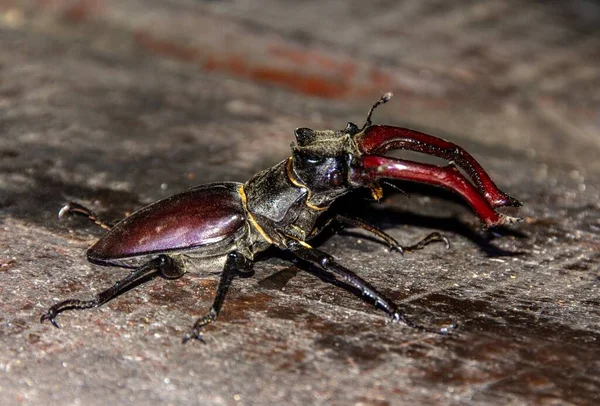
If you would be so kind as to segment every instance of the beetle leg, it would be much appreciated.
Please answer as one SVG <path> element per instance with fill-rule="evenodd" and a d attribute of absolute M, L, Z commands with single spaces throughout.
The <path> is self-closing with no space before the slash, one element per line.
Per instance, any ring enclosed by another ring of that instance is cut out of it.
<path fill-rule="evenodd" d="M 406 251 L 408 252 L 422 249 L 427 245 L 436 242 L 444 242 L 448 250 L 449 246 L 449 241 L 447 238 L 436 232 L 430 234 L 415 244 L 406 247 L 402 246 L 391 236 L 387 233 L 373 225 L 361 219 L 337 214 L 328 219 L 324 224 L 312 231 L 308 238 L 312 238 L 316 236 L 329 226 L 332 222 L 336 221 L 346 225 L 354 226 L 365 230 L 381 238 L 387 243 L 390 250 L 395 250 L 402 254 Z"/>
<path fill-rule="evenodd" d="M 340 265 L 329 255 L 324 252 L 317 249 L 306 247 L 296 241 L 292 241 L 287 244 L 290 251 L 300 259 L 324 271 L 333 273 L 338 276 L 346 283 L 352 286 L 361 292 L 363 300 L 374 303 L 376 308 L 380 309 L 387 313 L 394 322 L 403 322 L 407 325 L 421 331 L 431 332 L 444 335 L 449 333 L 456 325 L 452 325 L 439 329 L 427 327 L 419 324 L 406 317 L 393 301 L 387 298 L 373 287 L 367 282 L 346 268 Z"/>
<path fill-rule="evenodd" d="M 499 226 L 522 221 L 520 218 L 512 217 L 496 212 L 494 208 L 476 187 L 471 183 L 452 165 L 444 167 L 405 160 L 374 155 L 367 155 L 360 158 L 360 166 L 352 169 L 351 175 L 352 181 L 359 183 L 368 183 L 381 178 L 388 178 L 413 181 L 445 187 L 459 194 L 465 199 L 487 227 Z"/>
<path fill-rule="evenodd" d="M 435 242 L 444 242 L 446 249 L 450 249 L 450 242 L 448 238 L 438 232 L 432 232 L 421 240 L 414 244 L 406 247 L 402 247 L 405 252 L 411 252 L 423 249 L 428 245 Z"/>
<path fill-rule="evenodd" d="M 74 299 L 69 299 L 56 304 L 48 309 L 48 311 L 41 316 L 40 323 L 49 320 L 57 329 L 59 326 L 55 319 L 57 315 L 66 310 L 78 310 L 99 307 L 123 293 L 129 290 L 149 277 L 154 277 L 159 274 L 168 279 L 175 279 L 181 277 L 186 271 L 170 257 L 166 255 L 160 255 L 132 271 L 127 277 L 117 282 L 110 288 L 101 292 L 93 299 L 85 301 Z"/>
<path fill-rule="evenodd" d="M 80 215 L 86 217 L 95 224 L 107 230 L 109 230 L 114 227 L 111 223 L 101 220 L 94 212 L 87 208 L 74 202 L 70 202 L 63 206 L 60 210 L 58 215 L 59 219 L 63 218 L 66 214 L 75 214 Z"/>
<path fill-rule="evenodd" d="M 390 250 L 394 250 L 395 249 L 402 254 L 403 252 L 403 247 L 391 236 L 382 230 L 361 219 L 337 214 L 327 219 L 322 225 L 312 230 L 307 239 L 310 239 L 317 236 L 334 222 L 338 222 L 343 224 L 357 227 L 365 230 L 381 238 L 387 243 Z"/>
<path fill-rule="evenodd" d="M 196 339 L 204 343 L 200 330 L 202 327 L 215 321 L 219 314 L 230 284 L 235 277 L 241 273 L 246 273 L 251 270 L 252 262 L 236 250 L 228 254 L 224 268 L 218 285 L 217 292 L 209 313 L 202 317 L 198 318 L 189 332 L 184 335 L 182 342 L 185 343 L 191 339 Z"/>

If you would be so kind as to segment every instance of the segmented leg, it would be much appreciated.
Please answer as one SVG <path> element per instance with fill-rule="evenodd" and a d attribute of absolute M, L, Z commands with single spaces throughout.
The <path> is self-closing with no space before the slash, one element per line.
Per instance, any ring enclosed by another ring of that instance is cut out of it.
<path fill-rule="evenodd" d="M 423 249 L 428 245 L 435 242 L 444 242 L 446 249 L 450 249 L 450 242 L 448 238 L 438 232 L 432 232 L 421 240 L 414 244 L 410 246 L 403 246 L 402 249 L 406 252 L 412 252 Z"/>
<path fill-rule="evenodd" d="M 100 293 L 93 299 L 86 301 L 74 299 L 69 299 L 56 304 L 48 309 L 48 311 L 41 316 L 40 323 L 49 320 L 55 327 L 60 328 L 55 319 L 57 315 L 66 310 L 78 310 L 98 307 L 113 299 L 132 288 L 136 286 L 146 278 L 160 275 L 167 279 L 176 279 L 182 276 L 186 271 L 170 257 L 166 255 L 160 255 L 132 271 L 127 277 L 117 282 L 110 288 Z"/>
<path fill-rule="evenodd" d="M 113 226 L 111 223 L 101 220 L 94 212 L 87 208 L 74 202 L 70 202 L 63 206 L 60 210 L 58 215 L 59 219 L 63 218 L 66 214 L 73 214 L 80 215 L 86 217 L 95 224 L 109 231 Z"/>
<path fill-rule="evenodd" d="M 241 273 L 246 273 L 250 271 L 252 266 L 252 262 L 238 252 L 235 251 L 228 254 L 226 261 L 219 283 L 214 301 L 209 312 L 205 316 L 198 318 L 190 331 L 184 335 L 182 342 L 185 343 L 191 339 L 195 339 L 204 342 L 200 330 L 202 327 L 215 321 L 219 314 L 230 284 L 235 277 Z"/>
<path fill-rule="evenodd" d="M 383 239 L 388 245 L 390 250 L 396 250 L 402 254 L 405 252 L 409 252 L 422 249 L 427 245 L 436 242 L 444 242 L 447 249 L 450 247 L 449 241 L 447 238 L 436 232 L 430 234 L 415 244 L 407 247 L 402 246 L 391 236 L 382 230 L 361 219 L 337 214 L 328 219 L 324 224 L 319 227 L 314 229 L 309 236 L 309 239 L 316 236 L 335 221 L 339 222 L 343 224 L 361 228 Z"/>
<path fill-rule="evenodd" d="M 414 322 L 405 316 L 403 312 L 399 310 L 395 303 L 380 293 L 367 282 L 336 262 L 331 256 L 319 250 L 302 246 L 298 241 L 292 241 L 287 245 L 292 253 L 302 260 L 327 272 L 331 272 L 339 277 L 345 282 L 357 289 L 362 293 L 362 297 L 367 301 L 375 304 L 375 306 L 388 314 L 394 322 L 398 322 L 402 321 L 409 326 L 422 331 L 431 332 L 444 335 L 450 333 L 448 332 L 456 326 L 453 325 L 439 329 L 427 327 Z"/>

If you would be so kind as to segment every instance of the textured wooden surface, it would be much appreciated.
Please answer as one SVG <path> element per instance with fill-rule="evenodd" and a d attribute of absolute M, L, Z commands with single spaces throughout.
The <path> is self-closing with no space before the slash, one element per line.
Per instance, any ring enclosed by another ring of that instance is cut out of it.
<path fill-rule="evenodd" d="M 380 405 L 417 404 L 598 404 L 600 390 L 600 68 L 600 7 L 596 1 L 547 2 L 489 1 L 346 2 L 142 0 L 132 1 L 0 1 L 0 344 L 0 404 L 333 404 Z M 390 193 L 382 205 L 367 203 L 362 194 L 343 202 L 341 209 L 358 212 L 406 244 L 438 229 L 453 241 L 450 251 L 436 245 L 403 258 L 356 230 L 322 239 L 321 247 L 404 306 L 409 315 L 429 323 L 457 320 L 461 327 L 452 337 L 439 337 L 386 323 L 384 316 L 349 293 L 294 268 L 276 251 L 255 266 L 255 277 L 235 281 L 218 323 L 206 330 L 206 344 L 179 342 L 193 321 L 209 308 L 218 279 L 197 274 L 174 281 L 155 280 L 96 310 L 60 315 L 61 330 L 38 322 L 43 310 L 60 299 L 89 296 L 121 278 L 126 271 L 87 264 L 84 252 L 103 232 L 77 219 L 58 222 L 57 211 L 69 199 L 89 205 L 109 219 L 117 219 L 143 205 L 196 184 L 222 180 L 241 181 L 287 156 L 295 127 L 342 128 L 349 119 L 361 123 L 369 106 L 383 91 L 394 91 L 395 99 L 377 111 L 374 121 L 417 128 L 459 143 L 474 154 L 503 189 L 527 204 L 520 212 L 526 222 L 495 234 L 485 233 L 460 199 L 434 189 L 401 184 L 412 198 Z"/>

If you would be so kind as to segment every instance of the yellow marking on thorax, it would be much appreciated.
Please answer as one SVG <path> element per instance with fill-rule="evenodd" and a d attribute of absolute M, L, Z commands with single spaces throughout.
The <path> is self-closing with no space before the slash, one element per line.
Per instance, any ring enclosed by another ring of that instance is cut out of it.
<path fill-rule="evenodd" d="M 301 240 L 297 240 L 299 244 L 306 248 L 310 249 L 314 248 L 312 246 L 305 242 Z"/>
<path fill-rule="evenodd" d="M 289 157 L 286 163 L 286 173 L 291 183 L 298 188 L 302 188 L 306 189 L 307 193 L 305 204 L 310 208 L 317 211 L 323 211 L 328 209 L 328 206 L 322 207 L 317 206 L 309 202 L 312 194 L 309 188 L 298 180 L 294 174 L 292 165 L 293 163 L 293 158 Z"/>
<path fill-rule="evenodd" d="M 306 234 L 306 233 L 303 229 L 298 226 L 294 224 L 290 224 L 289 226 L 293 229 L 295 230 L 295 232 L 304 237 L 301 238 L 305 238 Z"/>
<path fill-rule="evenodd" d="M 244 208 L 252 225 L 260 234 L 265 240 L 271 244 L 273 244 L 273 240 L 269 237 L 262 227 L 258 224 L 253 215 L 247 208 L 247 198 L 244 190 L 244 186 L 242 184 L 238 191 L 242 200 Z"/>
<path fill-rule="evenodd" d="M 313 247 L 304 241 L 297 238 L 293 236 L 287 234 L 281 233 L 283 232 L 278 232 L 278 233 L 282 238 L 287 239 L 285 238 L 293 240 L 297 242 L 304 247 L 309 249 L 313 249 Z"/>

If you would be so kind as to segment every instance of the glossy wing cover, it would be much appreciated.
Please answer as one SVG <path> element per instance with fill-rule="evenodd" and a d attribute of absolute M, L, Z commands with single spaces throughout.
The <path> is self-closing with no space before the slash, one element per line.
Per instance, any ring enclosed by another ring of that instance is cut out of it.
<path fill-rule="evenodd" d="M 169 197 L 142 208 L 120 222 L 88 250 L 88 258 L 93 261 L 101 261 L 132 257 L 154 253 L 190 249 L 216 243 L 234 234 L 245 224 L 246 218 L 243 202 L 239 193 L 240 183 L 226 182 L 203 185 Z"/>

